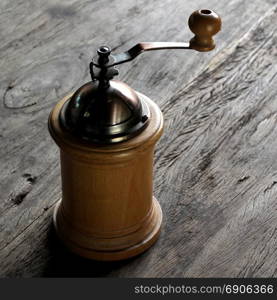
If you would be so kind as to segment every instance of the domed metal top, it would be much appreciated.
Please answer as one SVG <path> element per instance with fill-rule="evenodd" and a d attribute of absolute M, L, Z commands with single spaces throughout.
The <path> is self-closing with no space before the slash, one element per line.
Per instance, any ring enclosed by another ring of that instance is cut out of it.
<path fill-rule="evenodd" d="M 75 136 L 95 143 L 107 144 L 119 142 L 126 140 L 136 135 L 147 125 L 149 116 L 149 111 L 147 106 L 138 96 L 136 92 L 123 82 L 112 80 L 104 87 L 99 86 L 99 81 L 92 81 L 85 84 L 74 93 L 70 100 L 65 103 L 61 111 L 60 117 L 60 121 L 64 128 L 69 131 Z"/>
<path fill-rule="evenodd" d="M 61 111 L 60 118 L 61 125 L 75 136 L 95 143 L 106 144 L 120 142 L 128 139 L 138 134 L 147 126 L 150 115 L 147 105 L 139 97 L 135 91 L 125 84 L 121 82 L 112 80 L 114 76 L 118 74 L 115 66 L 132 60 L 142 53 L 148 51 L 167 49 L 191 49 L 199 51 L 209 51 L 216 47 L 212 37 L 221 29 L 221 19 L 216 13 L 210 10 L 205 9 L 196 11 L 189 17 L 189 26 L 195 35 L 189 43 L 177 42 L 147 42 L 139 43 L 132 47 L 128 51 L 116 54 L 111 54 L 110 48 L 106 46 L 102 46 L 98 48 L 97 53 L 90 64 L 90 70 L 92 81 L 86 84 L 76 91 L 72 97 L 64 105 Z"/>

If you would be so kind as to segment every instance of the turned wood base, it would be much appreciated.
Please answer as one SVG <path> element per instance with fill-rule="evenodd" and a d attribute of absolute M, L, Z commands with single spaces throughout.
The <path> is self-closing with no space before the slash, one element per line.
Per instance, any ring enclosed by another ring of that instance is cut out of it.
<path fill-rule="evenodd" d="M 90 234 L 74 227 L 72 223 L 67 220 L 62 211 L 61 201 L 58 202 L 55 208 L 53 218 L 54 225 L 57 234 L 60 239 L 68 249 L 77 254 L 86 258 L 103 261 L 113 261 L 126 259 L 137 255 L 145 251 L 155 243 L 159 236 L 162 220 L 162 210 L 157 200 L 153 196 L 153 204 L 152 209 L 147 218 L 145 218 L 138 229 L 123 236 L 122 235 L 106 237 L 102 237 L 98 234 Z M 130 246 L 130 240 L 132 244 Z"/>

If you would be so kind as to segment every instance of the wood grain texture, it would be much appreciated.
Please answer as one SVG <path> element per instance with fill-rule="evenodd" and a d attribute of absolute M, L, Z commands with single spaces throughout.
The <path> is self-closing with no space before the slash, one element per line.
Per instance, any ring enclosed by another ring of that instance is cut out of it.
<path fill-rule="evenodd" d="M 2 0 L 1 4 L 0 33 L 1 40 L 0 51 L 0 116 L 2 120 L 0 127 L 0 189 L 1 193 L 0 212 L 0 277 L 59 276 L 173 277 L 177 276 L 202 277 L 262 277 L 277 276 L 276 253 L 277 138 L 276 134 L 276 9 L 273 1 L 192 1 L 146 1 L 14 1 Z M 190 12 L 199 8 L 211 8 L 221 15 L 223 22 L 222 32 L 216 37 L 217 49 L 207 54 L 181 51 L 146 54 L 128 65 L 121 66 L 119 78 L 156 101 L 163 110 L 165 118 L 165 131 L 155 155 L 155 194 L 162 206 L 165 218 L 161 236 L 156 246 L 146 253 L 132 260 L 109 264 L 84 260 L 66 252 L 56 241 L 51 225 L 53 207 L 61 195 L 60 186 L 58 150 L 47 132 L 47 120 L 50 110 L 59 99 L 89 80 L 88 62 L 97 46 L 107 42 L 118 51 L 125 50 L 139 41 L 187 41 L 191 36 L 185 24 Z"/>

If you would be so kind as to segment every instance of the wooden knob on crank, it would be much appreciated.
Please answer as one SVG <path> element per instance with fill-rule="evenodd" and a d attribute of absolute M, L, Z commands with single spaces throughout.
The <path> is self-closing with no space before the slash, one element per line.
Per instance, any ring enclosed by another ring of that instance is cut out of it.
<path fill-rule="evenodd" d="M 220 31 L 221 27 L 221 19 L 216 13 L 211 10 L 207 9 L 201 9 L 193 12 L 189 18 L 188 23 L 190 29 L 195 35 L 190 41 L 190 48 L 194 49 L 198 51 L 209 51 L 215 48 L 215 44 L 213 39 L 213 35 Z"/>

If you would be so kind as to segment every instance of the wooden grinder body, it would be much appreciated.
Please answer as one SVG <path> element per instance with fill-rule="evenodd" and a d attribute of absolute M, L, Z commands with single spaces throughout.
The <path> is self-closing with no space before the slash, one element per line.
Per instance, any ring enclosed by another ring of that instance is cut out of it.
<path fill-rule="evenodd" d="M 159 234 L 162 218 L 161 209 L 157 201 L 153 196 L 153 162 L 154 146 L 162 134 L 163 126 L 163 116 L 157 105 L 144 95 L 137 93 L 148 106 L 150 111 L 149 124 L 140 134 L 124 142 L 108 145 L 97 145 L 78 140 L 60 126 L 59 117 L 62 106 L 71 96 L 66 97 L 57 104 L 52 111 L 49 118 L 49 131 L 60 149 L 62 188 L 62 199 L 56 206 L 54 213 L 54 225 L 58 236 L 69 249 L 78 254 L 85 257 L 98 260 L 117 260 L 129 258 L 143 252 L 155 242 Z"/>
<path fill-rule="evenodd" d="M 155 103 L 145 96 L 135 92 L 125 84 L 111 80 L 118 72 L 114 66 L 130 61 L 145 51 L 164 49 L 190 49 L 200 51 L 209 51 L 216 47 L 212 37 L 221 29 L 221 18 L 214 12 L 207 9 L 194 11 L 190 17 L 188 23 L 191 30 L 195 36 L 187 43 L 156 42 L 148 43 L 138 43 L 128 51 L 110 56 L 112 50 L 106 46 L 98 47 L 97 56 L 93 58 L 90 64 L 90 70 L 92 82 L 84 85 L 71 96 L 67 97 L 58 103 L 51 113 L 49 119 L 49 129 L 52 136 L 60 148 L 61 156 L 62 194 L 62 200 L 56 207 L 54 214 L 54 223 L 57 233 L 63 242 L 73 251 L 83 256 L 100 260 L 115 260 L 124 259 L 141 253 L 153 244 L 158 236 L 161 224 L 162 214 L 159 204 L 153 196 L 153 156 L 155 144 L 161 136 L 163 127 L 163 118 L 160 110 Z M 110 137 L 127 140 L 119 143 L 111 139 L 109 145 L 90 144 L 83 140 L 100 141 L 106 141 Z M 82 139 L 74 138 L 77 130 Z M 65 106 L 67 115 L 62 108 L 64 103 L 69 104 Z M 149 109 L 150 115 L 145 107 L 145 103 Z M 60 126 L 60 119 L 64 126 Z"/>

